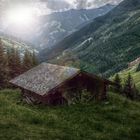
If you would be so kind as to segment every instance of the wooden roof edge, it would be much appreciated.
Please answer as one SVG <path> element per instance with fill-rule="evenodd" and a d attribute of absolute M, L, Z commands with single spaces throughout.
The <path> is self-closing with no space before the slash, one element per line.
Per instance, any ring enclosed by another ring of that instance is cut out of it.
<path fill-rule="evenodd" d="M 106 79 L 94 74 L 84 71 L 80 70 L 82 71 L 80 72 L 88 75 L 92 77 L 92 78 L 96 78 L 97 79 L 105 82 L 110 85 L 116 85 L 116 83 L 115 83 L 110 80 Z"/>
<path fill-rule="evenodd" d="M 63 85 L 63 84 L 72 79 L 78 75 L 84 73 L 92 77 L 105 82 L 110 85 L 117 85 L 115 83 L 107 79 L 103 78 L 100 77 L 94 74 L 89 73 L 85 71 L 79 70 L 78 72 L 69 78 L 68 78 L 58 85 L 50 90 L 48 93 L 51 92 L 55 91 L 55 90 Z M 45 95 L 47 94 L 43 95 L 43 96 L 47 96 Z"/>
<path fill-rule="evenodd" d="M 27 90 L 25 91 L 31 92 L 40 96 L 43 96 L 35 92 L 30 90 L 23 87 L 10 82 L 9 81 L 10 84 L 20 89 Z"/>

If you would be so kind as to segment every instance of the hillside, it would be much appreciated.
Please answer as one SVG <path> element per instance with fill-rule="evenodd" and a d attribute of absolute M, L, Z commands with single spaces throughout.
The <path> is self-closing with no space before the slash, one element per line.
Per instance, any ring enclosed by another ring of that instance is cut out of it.
<path fill-rule="evenodd" d="M 8 49 L 14 47 L 18 49 L 20 53 L 21 56 L 23 56 L 23 55 L 25 51 L 25 50 L 29 50 L 29 51 L 33 52 L 33 50 L 37 53 L 38 53 L 37 50 L 33 49 L 33 46 L 27 45 L 26 43 L 19 41 L 16 40 L 18 39 L 13 39 L 9 37 L 1 36 L 0 35 L 0 39 L 1 39 L 5 49 Z"/>
<path fill-rule="evenodd" d="M 131 139 L 139 140 L 140 134 L 140 114 L 139 110 L 140 106 L 140 103 L 133 102 L 126 99 L 115 94 L 110 93 L 109 97 L 109 101 L 100 104 L 96 103 L 92 103 L 87 105 L 75 105 L 68 107 L 69 106 L 57 107 L 47 107 L 31 106 L 24 104 L 20 102 L 20 96 L 19 91 L 9 90 L 0 91 L 0 139 L 3 140 L 11 139 L 16 140 L 30 139 L 31 140 L 45 140 L 43 139 L 51 140 L 55 139 L 68 140 L 84 140 L 86 139 L 91 140 L 96 139 L 101 140 L 114 140 L 112 139 L 119 140 L 133 140 Z"/>
<path fill-rule="evenodd" d="M 101 17 L 96 18 L 95 20 L 71 35 L 67 37 L 63 40 L 54 46 L 53 45 L 53 49 L 48 49 L 44 50 L 40 53 L 39 58 L 43 61 L 50 61 L 54 63 L 58 63 L 64 65 L 72 65 L 76 66 L 81 67 L 85 70 L 95 73 L 101 74 L 107 77 L 127 67 L 128 63 L 134 60 L 140 56 L 140 40 L 139 42 L 140 34 L 140 17 L 139 19 L 140 11 L 140 0 L 124 0 L 123 2 L 107 14 Z"/>
<path fill-rule="evenodd" d="M 135 83 L 136 83 L 137 88 L 140 90 L 140 71 L 137 72 L 136 70 L 138 66 L 139 65 L 135 65 L 135 66 L 129 68 L 120 72 L 119 73 L 119 74 L 121 78 L 126 79 L 129 73 L 131 74 L 133 78 Z"/>

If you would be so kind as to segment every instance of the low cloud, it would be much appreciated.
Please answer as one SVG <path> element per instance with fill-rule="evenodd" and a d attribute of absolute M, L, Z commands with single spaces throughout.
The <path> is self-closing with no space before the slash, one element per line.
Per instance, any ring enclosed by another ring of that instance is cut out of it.
<path fill-rule="evenodd" d="M 83 9 L 90 8 L 99 7 L 108 3 L 113 4 L 117 4 L 121 2 L 123 0 L 41 0 L 41 2 L 46 3 L 46 7 L 52 10 L 59 11 L 59 10 L 72 9 L 72 8 L 79 9 Z"/>
<path fill-rule="evenodd" d="M 48 10 L 53 12 L 54 11 L 61 11 L 74 8 L 77 9 L 81 9 L 90 8 L 99 7 L 108 3 L 115 4 L 117 4 L 123 0 L 0 0 L 0 11 L 2 16 L 3 13 L 1 12 L 4 12 L 6 8 L 7 9 L 15 5 L 16 5 L 20 4 L 19 5 L 23 4 L 22 5 L 26 4 L 28 5 L 32 4 L 30 5 L 35 5 L 36 8 L 43 13 L 45 13 L 45 11 L 49 11 Z"/>
<path fill-rule="evenodd" d="M 98 7 L 99 7 L 108 3 L 116 5 L 117 4 L 121 2 L 123 0 L 75 0 L 74 3 L 75 4 L 77 9 L 91 8 Z"/>
<path fill-rule="evenodd" d="M 82 9 L 87 7 L 89 3 L 88 0 L 75 0 L 75 2 L 74 2 L 76 6 L 77 9 Z"/>
<path fill-rule="evenodd" d="M 71 7 L 71 6 L 67 1 L 63 0 L 41 0 L 41 2 L 46 3 L 46 8 L 48 8 L 54 11 L 58 11 L 68 9 L 72 8 Z"/>

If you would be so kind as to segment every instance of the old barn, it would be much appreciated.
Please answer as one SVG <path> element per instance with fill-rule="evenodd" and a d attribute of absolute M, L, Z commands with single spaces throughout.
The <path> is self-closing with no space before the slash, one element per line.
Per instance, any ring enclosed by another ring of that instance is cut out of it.
<path fill-rule="evenodd" d="M 107 95 L 107 87 L 113 83 L 108 80 L 101 78 L 95 75 L 90 74 L 86 72 L 84 72 L 79 69 L 68 67 L 55 65 L 46 63 L 43 63 L 38 66 L 32 69 L 21 75 L 10 81 L 10 83 L 17 87 L 21 89 L 24 99 L 29 103 L 33 102 L 34 103 L 39 103 L 47 105 L 69 104 L 70 104 L 73 96 L 79 93 L 84 90 L 85 90 L 90 94 L 91 94 L 93 98 L 92 99 L 102 100 L 106 99 Z"/>

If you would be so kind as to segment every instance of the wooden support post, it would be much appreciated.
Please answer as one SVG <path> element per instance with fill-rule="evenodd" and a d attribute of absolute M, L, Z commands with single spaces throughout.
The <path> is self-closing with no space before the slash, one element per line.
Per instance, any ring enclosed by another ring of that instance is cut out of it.
<path fill-rule="evenodd" d="M 108 85 L 104 82 L 104 88 L 102 98 L 104 100 L 108 99 L 107 98 L 107 89 Z"/>
<path fill-rule="evenodd" d="M 98 98 L 98 100 L 103 101 L 101 100 L 106 100 L 107 98 L 107 86 L 108 86 L 104 81 L 100 86 Z"/>

